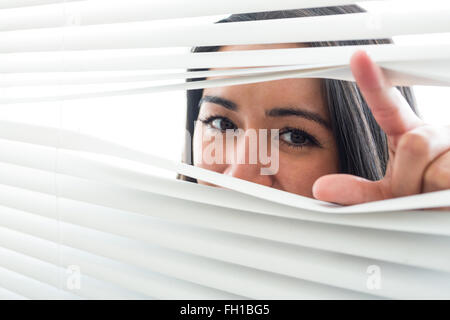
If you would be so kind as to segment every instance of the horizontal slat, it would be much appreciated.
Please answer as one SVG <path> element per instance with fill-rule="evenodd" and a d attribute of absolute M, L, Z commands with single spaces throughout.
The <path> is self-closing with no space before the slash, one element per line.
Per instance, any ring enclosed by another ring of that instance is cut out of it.
<path fill-rule="evenodd" d="M 358 13 L 346 15 L 341 15 L 241 22 L 237 23 L 213 24 L 203 24 L 158 26 L 150 23 L 140 22 L 109 25 L 100 25 L 65 28 L 53 28 L 29 30 L 7 31 L 0 33 L 0 52 L 4 53 L 46 51 L 112 49 L 178 47 L 218 45 L 261 44 L 324 41 L 369 39 L 374 38 L 387 38 L 398 35 L 423 34 L 446 32 L 450 32 L 450 8 L 435 8 L 425 7 L 411 9 L 407 11 L 387 9 L 376 13 Z M 421 23 L 417 24 L 417 16 L 421 17 Z M 317 28 L 318 24 L 326 27 Z"/>
<path fill-rule="evenodd" d="M 0 87 L 4 88 L 26 86 L 59 86 L 74 85 L 103 84 L 136 82 L 146 82 L 146 81 L 182 79 L 209 76 L 217 73 L 216 71 L 194 72 L 173 72 L 161 73 L 132 71 L 125 74 L 122 72 L 95 72 L 83 73 L 79 72 L 73 73 L 41 73 L 3 74 L 0 79 Z M 222 70 L 221 74 L 226 75 L 239 74 L 248 71 L 240 70 Z"/>
<path fill-rule="evenodd" d="M 35 73 L 3 74 L 0 80 L 0 87 L 35 86 L 51 86 L 54 90 L 54 86 L 58 86 L 96 84 L 126 83 L 131 82 L 135 83 L 156 81 L 175 80 L 181 80 L 206 77 L 229 76 L 236 76 L 260 73 L 309 69 L 312 67 L 306 66 L 288 66 L 274 67 L 252 68 L 245 68 L 222 70 L 200 71 L 185 72 L 149 73 L 145 74 L 133 72 L 125 75 L 120 74 L 124 72 L 88 72 L 84 73 L 80 72 L 74 73 Z"/>
<path fill-rule="evenodd" d="M 95 92 L 90 91 L 86 92 L 47 96 L 30 97 L 28 98 L 16 97 L 0 99 L 0 104 L 30 103 L 47 102 L 67 100 L 88 99 L 118 96 L 142 94 L 158 93 L 166 91 L 199 89 L 223 86 L 237 85 L 294 78 L 323 78 L 350 81 L 355 81 L 349 66 L 340 67 L 323 68 L 301 70 L 283 71 L 266 73 L 262 72 L 222 79 L 218 79 L 163 85 L 152 85 L 144 87 L 140 86 L 136 88 Z M 445 61 L 421 62 L 411 62 L 407 65 L 403 64 L 403 70 L 398 72 L 395 63 L 392 68 L 385 70 L 388 76 L 392 85 L 399 86 L 424 85 L 450 86 L 450 59 Z M 418 65 L 423 69 L 421 72 L 417 70 Z M 383 68 L 385 64 L 380 64 Z"/>
<path fill-rule="evenodd" d="M 0 87 L 6 88 L 27 86 L 40 87 L 50 86 L 53 91 L 55 85 L 62 89 L 62 86 L 75 86 L 115 84 L 139 83 L 148 82 L 147 87 L 154 86 L 164 90 L 180 89 L 180 85 L 161 87 L 161 84 L 155 86 L 151 81 L 179 80 L 223 76 L 241 76 L 245 75 L 310 69 L 309 75 L 301 74 L 293 75 L 297 77 L 333 78 L 341 80 L 354 81 L 352 74 L 349 67 L 339 68 L 339 73 L 328 71 L 333 66 L 325 65 L 293 65 L 289 66 L 254 68 L 242 68 L 222 70 L 182 72 L 169 72 L 163 73 L 132 71 L 124 72 L 98 72 L 30 73 L 3 74 L 0 80 Z M 399 83 L 413 85 L 420 83 L 424 85 L 450 85 L 450 79 L 448 75 L 450 67 L 450 60 L 443 60 L 392 62 L 379 62 L 379 66 L 383 67 L 387 77 L 394 83 Z M 391 74 L 391 72 L 404 72 L 403 79 L 398 76 Z M 204 82 L 197 82 L 194 86 L 203 87 Z M 188 84 L 184 89 L 193 89 Z M 423 78 L 417 78 L 420 74 Z"/>
<path fill-rule="evenodd" d="M 25 297 L 16 293 L 3 288 L 0 288 L 0 300 L 27 300 L 29 299 Z"/>
<path fill-rule="evenodd" d="M 61 245 L 26 234 L 2 227 L 0 227 L 0 246 L 20 253 L 67 269 L 68 266 L 74 265 L 78 267 L 82 275 L 81 282 L 81 286 L 84 290 L 85 274 L 101 280 L 144 295 L 146 299 L 154 298 L 163 299 L 243 299 L 241 297 L 200 286 L 172 278 L 165 277 L 161 275 L 145 270 L 137 268 L 121 263 L 62 245 Z M 97 294 L 97 298 L 105 299 L 112 294 L 108 292 L 101 295 Z M 4 218 L 6 213 L 4 208 L 0 208 L 2 218 Z M 49 220 L 43 220 L 44 225 Z M 12 221 L 18 218 L 13 217 Z M 25 225 L 28 223 L 24 221 Z"/>
<path fill-rule="evenodd" d="M 0 266 L 0 287 L 31 299 L 48 300 L 58 300 L 62 299 L 67 300 L 77 300 L 81 298 L 74 294 L 61 290 L 49 285 L 23 275 Z"/>
<path fill-rule="evenodd" d="M 46 171 L 55 171 L 55 160 L 58 159 L 58 172 L 63 174 L 95 181 L 114 184 L 133 189 L 149 192 L 168 197 L 217 206 L 228 209 L 240 210 L 240 214 L 235 213 L 233 222 L 222 215 L 211 211 L 204 215 L 200 212 L 194 213 L 195 217 L 187 217 L 182 213 L 157 216 L 184 224 L 194 221 L 203 222 L 203 226 L 207 228 L 212 227 L 216 224 L 223 226 L 228 226 L 226 230 L 246 230 L 241 227 L 250 224 L 263 230 L 269 229 L 276 225 L 286 229 L 298 220 L 317 222 L 377 229 L 450 236 L 450 214 L 440 211 L 392 212 L 358 215 L 342 215 L 326 214 L 301 210 L 271 202 L 267 200 L 249 197 L 235 191 L 182 182 L 178 180 L 155 177 L 143 171 L 120 168 L 103 161 L 84 158 L 63 150 L 59 150 L 56 159 L 56 149 L 0 139 L 0 161 Z M 50 207 L 39 212 L 44 215 L 52 211 Z M 13 205 L 13 198 L 10 194 L 8 205 Z M 261 237 L 253 232 L 249 235 Z M 34 199 L 29 202 L 34 203 L 39 200 Z M 289 233 L 286 239 L 293 238 Z M 277 219 L 277 217 L 282 217 L 290 219 Z M 20 207 L 27 212 L 27 207 Z"/>
<path fill-rule="evenodd" d="M 412 62 L 439 61 L 448 60 L 450 53 L 450 44 L 408 45 L 367 45 L 295 48 L 287 49 L 253 50 L 195 53 L 158 55 L 145 53 L 138 54 L 125 51 L 118 52 L 98 51 L 77 52 L 71 51 L 66 53 L 62 63 L 60 53 L 49 52 L 29 54 L 2 54 L 0 62 L 0 73 L 45 72 L 113 71 L 122 71 L 155 69 L 220 68 L 236 68 L 282 66 L 301 66 L 305 68 L 330 67 L 347 65 L 354 52 L 361 50 L 366 51 L 374 61 L 380 64 L 386 63 L 395 64 Z"/>
<path fill-rule="evenodd" d="M 319 283 L 371 294 L 381 295 L 386 297 L 403 299 L 407 298 L 414 299 L 426 296 L 438 298 L 450 297 L 450 287 L 445 283 L 450 283 L 450 273 L 441 273 L 402 266 L 385 262 L 316 250 L 227 233 L 165 223 L 157 220 L 130 213 L 59 199 L 58 202 L 59 216 L 63 221 L 138 240 L 151 245 L 158 245 L 176 250 L 265 271 L 281 274 Z M 2 218 L 0 224 L 6 223 L 8 227 L 23 228 L 28 224 L 28 231 L 34 224 L 42 224 L 46 219 L 35 218 L 35 223 L 27 222 L 27 216 L 20 211 L 0 209 Z M 379 265 L 383 273 L 383 288 L 375 293 L 364 286 L 367 275 L 365 271 L 369 265 Z M 4 239 L 5 243 L 13 243 Z"/>
<path fill-rule="evenodd" d="M 150 1 L 136 0 L 106 0 L 84 1 L 69 3 L 59 0 L 58 4 L 27 8 L 0 11 L 0 31 L 25 29 L 59 27 L 71 23 L 78 25 L 104 24 L 180 18 L 237 13 L 298 9 L 314 7 L 320 7 L 352 4 L 368 0 L 280 0 L 276 1 L 266 0 L 248 0 L 244 1 L 232 0 L 222 3 L 205 0 L 191 0 L 187 7 L 185 0 L 154 0 Z M 183 8 L 177 10 L 173 8 Z"/>
<path fill-rule="evenodd" d="M 353 255 L 414 266 L 450 272 L 450 237 L 419 235 L 408 233 L 399 233 L 312 223 L 299 223 L 294 233 L 298 235 L 289 242 L 308 247 Z M 191 214 L 200 211 L 208 212 L 220 209 L 213 209 L 206 205 L 192 204 L 187 208 L 184 201 L 176 200 L 146 192 L 137 191 L 121 187 L 91 182 L 84 180 L 10 165 L 0 164 L 0 183 L 27 189 L 53 194 L 56 186 L 59 196 L 71 199 L 138 213 L 150 215 L 155 215 L 155 211 L 162 217 L 171 212 L 181 212 L 191 218 Z M 221 209 L 223 215 L 227 215 L 227 209 Z M 221 227 L 213 224 L 213 230 Z M 327 239 L 322 235 L 328 234 Z M 363 240 L 360 235 L 364 234 Z"/>
<path fill-rule="evenodd" d="M 348 64 L 353 53 L 359 50 L 365 50 L 376 63 L 441 60 L 448 60 L 450 53 L 450 44 L 435 43 L 426 45 L 422 44 L 394 45 L 395 44 L 321 47 L 257 50 L 248 50 L 196 53 L 173 53 L 157 54 L 146 49 L 134 50 L 100 50 L 78 51 L 50 52 L 42 52 L 7 54 L 0 54 L 0 73 L 61 72 L 102 71 L 126 71 L 133 70 L 140 71 L 150 69 L 226 68 L 243 68 L 254 67 L 300 65 L 313 67 L 318 66 L 338 66 Z"/>
<path fill-rule="evenodd" d="M 84 298 L 93 299 L 145 299 L 144 295 L 135 293 L 102 281 L 97 280 L 86 275 L 82 274 L 80 289 L 76 289 L 72 290 L 68 289 L 66 284 L 67 278 L 67 270 L 46 262 L 16 252 L 11 250 L 0 247 L 0 266 L 54 287 L 75 294 Z M 57 255 L 58 250 L 54 244 L 52 254 Z"/>
<path fill-rule="evenodd" d="M 2 0 L 0 3 L 0 9 L 7 9 L 12 8 L 25 7 L 43 5 L 55 3 L 67 2 L 76 1 L 81 1 L 79 0 Z"/>
<path fill-rule="evenodd" d="M 209 287 L 233 293 L 242 296 L 259 299 L 315 299 L 346 298 L 350 299 L 372 297 L 363 294 L 293 278 L 205 258 L 158 247 L 134 240 L 61 222 L 59 224 L 60 231 L 63 237 L 55 237 L 52 227 L 55 222 L 30 214 L 24 213 L 10 219 L 5 219 L 1 224 L 14 224 L 14 228 L 31 235 L 46 238 L 51 241 L 58 241 L 62 244 L 119 261 L 128 264 Z M 22 219 L 21 223 L 16 223 Z"/>
<path fill-rule="evenodd" d="M 302 209 L 322 212 L 345 213 L 360 213 L 393 211 L 423 208 L 445 207 L 450 205 L 450 190 L 427 193 L 405 197 L 372 202 L 344 207 L 294 194 L 218 173 L 198 167 L 176 162 L 150 154 L 128 148 L 120 145 L 87 135 L 77 133 L 62 129 L 32 125 L 21 123 L 5 121 L 0 121 L 0 138 L 4 139 L 52 147 L 56 147 L 67 150 L 88 152 L 105 156 L 112 156 L 124 160 L 129 160 L 193 177 L 210 183 L 246 194 L 288 206 L 292 206 Z"/>

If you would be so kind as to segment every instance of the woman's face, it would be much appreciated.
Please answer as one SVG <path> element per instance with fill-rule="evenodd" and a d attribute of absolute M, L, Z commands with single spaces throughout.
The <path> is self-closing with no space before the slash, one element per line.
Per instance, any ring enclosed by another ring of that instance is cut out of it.
<path fill-rule="evenodd" d="M 286 79 L 252 84 L 221 87 L 204 89 L 199 114 L 199 119 L 196 123 L 193 142 L 193 151 L 194 165 L 242 179 L 312 198 L 312 184 L 322 175 L 338 172 L 338 161 L 336 143 L 331 130 L 329 116 L 321 89 L 321 79 Z M 272 149 L 279 145 L 277 170 L 269 175 L 261 174 L 261 168 L 272 166 L 259 157 L 260 145 L 255 148 L 250 146 L 255 133 L 259 139 L 262 135 L 260 129 L 267 129 L 269 138 L 261 140 L 267 142 L 268 156 L 276 156 Z M 284 45 L 275 45 L 224 46 L 220 51 L 290 48 L 299 45 Z M 232 130 L 241 129 L 244 134 L 226 137 L 226 129 Z M 278 143 L 273 142 L 270 129 L 278 129 Z M 223 144 L 216 144 L 216 150 L 211 152 L 211 146 L 219 137 Z M 223 161 L 211 161 L 211 155 Z M 250 161 L 252 152 L 257 160 Z M 201 184 L 209 184 L 202 181 L 197 182 Z"/>

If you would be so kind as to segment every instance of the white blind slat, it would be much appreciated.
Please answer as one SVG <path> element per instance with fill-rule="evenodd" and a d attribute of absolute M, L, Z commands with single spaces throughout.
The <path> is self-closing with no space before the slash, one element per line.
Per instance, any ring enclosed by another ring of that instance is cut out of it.
<path fill-rule="evenodd" d="M 213 2 L 206 0 L 199 0 L 191 1 L 187 7 L 184 0 L 154 0 L 150 1 L 134 0 L 112 0 L 78 1 L 73 3 L 53 0 L 56 4 L 34 7 L 30 7 L 0 11 L 0 31 L 40 28 L 47 28 L 65 26 L 71 18 L 73 23 L 82 25 L 105 24 L 180 18 L 216 15 L 235 13 L 242 13 L 268 11 L 298 9 L 313 7 L 320 7 L 353 4 L 357 2 L 363 2 L 369 0 L 280 0 L 276 1 L 266 0 L 249 0 L 243 1 L 231 0 L 224 3 Z"/>
<path fill-rule="evenodd" d="M 11 31 L 0 32 L 0 53 L 7 53 L 37 51 L 81 50 L 141 48 L 182 47 L 220 45 L 262 44 L 323 41 L 350 40 L 378 38 L 388 38 L 399 35 L 424 34 L 450 32 L 450 8 L 433 8 L 425 7 L 412 9 L 407 11 L 385 10 L 382 14 L 358 13 L 347 15 L 338 15 L 285 19 L 250 21 L 236 23 L 170 26 L 154 26 L 139 22 L 130 24 L 116 25 L 100 25 L 66 28 L 62 30 L 57 28 Z M 369 22 L 374 20 L 378 21 L 376 28 Z M 332 26 L 332 28 L 317 28 L 318 25 Z M 422 24 L 417 23 L 417 16 L 421 17 Z"/>
<path fill-rule="evenodd" d="M 349 81 L 355 81 L 349 66 L 343 66 L 341 67 L 317 68 L 298 70 L 285 71 L 271 72 L 252 72 L 248 75 L 243 74 L 236 77 L 215 79 L 192 82 L 186 82 L 174 84 L 160 85 L 152 85 L 144 87 L 130 88 L 120 90 L 93 92 L 92 91 L 72 94 L 32 97 L 26 98 L 17 97 L 0 99 L 0 104 L 8 104 L 50 102 L 66 100 L 89 99 L 119 96 L 158 93 L 167 91 L 201 89 L 206 88 L 254 83 L 294 78 L 322 78 Z M 392 85 L 399 86 L 425 85 L 444 86 L 450 86 L 450 60 L 444 61 L 433 61 L 432 65 L 428 61 L 424 62 L 411 62 L 398 68 L 394 63 L 387 69 L 383 63 L 378 64 L 385 69 Z"/>
<path fill-rule="evenodd" d="M 450 44 L 439 43 L 425 45 L 421 44 L 410 44 L 396 45 L 392 44 L 376 45 L 365 45 L 326 47 L 293 48 L 287 49 L 253 50 L 195 53 L 156 54 L 145 50 L 140 53 L 128 50 L 82 51 L 65 51 L 63 57 L 60 52 L 47 52 L 4 54 L 0 54 L 0 73 L 47 72 L 113 71 L 120 71 L 156 69 L 221 68 L 240 68 L 296 65 L 313 67 L 318 66 L 334 66 L 347 65 L 352 54 L 358 50 L 365 50 L 377 63 L 419 61 L 448 60 L 450 53 Z"/>
<path fill-rule="evenodd" d="M 14 251 L 0 247 L 0 266 L 34 279 L 47 284 L 62 291 L 66 291 L 71 294 L 75 294 L 85 299 L 143 299 L 145 296 L 123 289 L 105 282 L 97 280 L 86 275 L 82 275 L 83 279 L 83 284 L 78 290 L 68 290 L 66 283 L 66 270 L 67 270 L 32 257 L 18 253 Z"/>
<path fill-rule="evenodd" d="M 0 300 L 29 300 L 29 299 L 23 296 L 16 293 L 3 288 L 0 288 Z"/>
<path fill-rule="evenodd" d="M 60 3 L 63 1 L 67 2 L 76 1 L 82 1 L 80 0 L 2 0 L 0 4 L 0 9 L 6 9 L 24 7 L 34 6 L 45 5 L 55 3 Z"/>
<path fill-rule="evenodd" d="M 34 279 L 0 266 L 0 286 L 5 289 L 16 293 L 29 299 L 50 300 L 79 300 L 80 297 L 71 293 L 60 290 L 54 287 Z"/>
<path fill-rule="evenodd" d="M 253 68 L 244 68 L 224 70 L 181 72 L 154 73 L 142 74 L 135 72 L 128 75 L 118 75 L 114 73 L 107 72 L 92 74 L 91 72 L 87 73 L 54 73 L 50 74 L 46 73 L 36 74 L 31 73 L 23 74 L 3 74 L 0 80 L 0 87 L 25 86 L 47 86 L 78 85 L 95 84 L 137 82 L 143 82 L 159 80 L 161 81 L 168 80 L 182 80 L 196 78 L 224 76 L 237 76 L 262 73 L 310 69 L 311 66 L 301 65 L 303 66 L 289 66 L 275 67 Z"/>
<path fill-rule="evenodd" d="M 333 71 L 327 65 L 296 65 L 294 66 L 251 68 L 243 68 L 223 70 L 160 73 L 135 71 L 123 72 L 79 72 L 49 73 L 3 74 L 0 80 L 0 87 L 7 88 L 11 87 L 30 86 L 36 87 L 53 86 L 70 86 L 103 84 L 126 84 L 132 82 L 138 84 L 145 82 L 160 80 L 160 81 L 169 80 L 191 79 L 207 77 L 226 76 L 240 76 L 252 74 L 273 73 L 283 71 L 298 71 L 308 69 L 308 76 L 319 78 L 333 78 L 338 80 L 355 81 L 348 67 L 343 67 Z M 378 63 L 385 71 L 388 78 L 395 83 L 415 85 L 449 85 L 448 68 L 449 60 L 380 62 Z M 306 74 L 296 73 L 291 77 L 306 77 Z M 175 90 L 180 88 L 167 86 L 167 90 Z M 146 87 L 159 87 L 150 82 Z M 398 77 L 394 72 L 404 73 Z M 203 81 L 198 87 L 203 86 Z"/>

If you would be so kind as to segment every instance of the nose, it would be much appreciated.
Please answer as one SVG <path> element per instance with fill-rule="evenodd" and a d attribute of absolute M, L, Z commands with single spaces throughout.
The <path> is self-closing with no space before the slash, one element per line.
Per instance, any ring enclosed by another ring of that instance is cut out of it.
<path fill-rule="evenodd" d="M 261 174 L 261 169 L 268 166 L 265 164 L 261 163 L 259 151 L 260 146 L 259 143 L 259 139 L 255 138 L 254 132 L 247 130 L 243 136 L 236 138 L 237 141 L 230 146 L 228 146 L 229 141 L 227 141 L 227 146 L 226 148 L 227 156 L 231 153 L 230 159 L 223 173 L 234 177 L 252 182 L 270 187 L 273 187 L 274 175 L 265 175 Z M 270 150 L 270 146 L 266 147 Z"/>

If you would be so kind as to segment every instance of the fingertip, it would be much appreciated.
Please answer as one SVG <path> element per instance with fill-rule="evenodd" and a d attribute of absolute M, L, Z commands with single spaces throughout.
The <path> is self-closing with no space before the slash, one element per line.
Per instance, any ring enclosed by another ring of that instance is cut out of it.
<path fill-rule="evenodd" d="M 362 50 L 358 50 L 351 56 L 350 63 L 352 69 L 359 70 L 364 68 L 368 66 L 367 65 L 371 63 L 371 60 L 366 51 Z"/>
<path fill-rule="evenodd" d="M 370 61 L 370 57 L 369 57 L 367 52 L 363 50 L 358 50 L 354 52 L 351 58 L 351 62 L 355 63 L 364 62 L 362 61 L 369 59 Z"/>
<path fill-rule="evenodd" d="M 330 174 L 317 179 L 313 185 L 313 196 L 317 199 L 323 201 L 341 204 L 342 205 L 351 205 L 371 201 L 382 199 L 383 197 L 379 187 L 379 182 L 370 181 L 361 177 L 355 176 L 348 174 Z"/>
<path fill-rule="evenodd" d="M 320 177 L 319 179 L 315 181 L 312 187 L 312 193 L 314 197 L 314 198 L 319 199 L 319 195 L 320 185 L 319 187 L 320 181 L 319 183 Z"/>
<path fill-rule="evenodd" d="M 367 73 L 367 57 L 366 52 L 362 50 L 358 50 L 351 56 L 350 63 L 350 67 L 356 82 L 361 83 L 359 82 L 364 81 L 365 74 Z"/>
<path fill-rule="evenodd" d="M 385 87 L 389 87 L 388 83 L 383 74 L 382 70 L 370 57 L 366 51 L 362 50 L 358 50 L 352 55 L 350 63 L 351 69 L 355 79 L 363 91 L 377 91 Z"/>
<path fill-rule="evenodd" d="M 327 182 L 328 178 L 327 176 L 323 176 L 315 181 L 313 185 L 312 190 L 313 195 L 315 199 L 326 201 L 325 199 L 327 199 L 327 188 L 324 187 L 328 184 L 329 185 Z"/>

